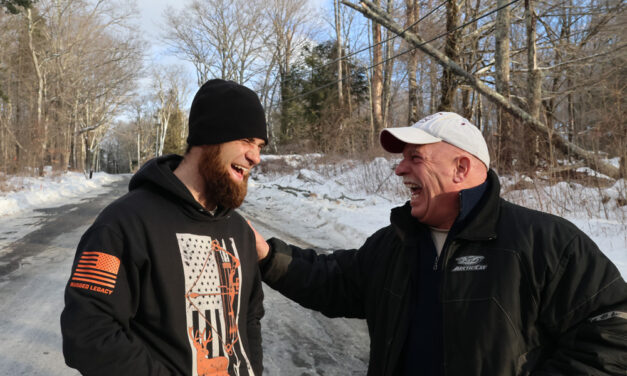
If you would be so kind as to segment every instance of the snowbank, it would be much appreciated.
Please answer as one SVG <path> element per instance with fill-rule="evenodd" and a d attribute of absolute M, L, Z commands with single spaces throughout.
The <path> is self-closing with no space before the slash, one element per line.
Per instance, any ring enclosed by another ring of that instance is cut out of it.
<path fill-rule="evenodd" d="M 31 209 L 42 207 L 53 207 L 76 201 L 88 194 L 96 194 L 105 190 L 102 186 L 121 179 L 123 177 L 104 173 L 94 173 L 92 179 L 87 179 L 83 174 L 75 172 L 68 172 L 64 174 L 54 174 L 48 173 L 43 177 L 24 177 L 14 176 L 10 177 L 3 182 L 4 188 L 0 193 L 0 217 L 12 215 Z"/>

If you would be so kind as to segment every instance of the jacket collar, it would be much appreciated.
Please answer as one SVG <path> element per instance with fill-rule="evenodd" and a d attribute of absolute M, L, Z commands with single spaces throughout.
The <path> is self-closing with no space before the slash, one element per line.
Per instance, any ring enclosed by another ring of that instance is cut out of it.
<path fill-rule="evenodd" d="M 408 242 L 407 238 L 417 236 L 416 231 L 427 227 L 418 221 L 415 217 L 411 216 L 411 209 L 410 202 L 408 201 L 402 206 L 393 208 L 390 215 L 390 221 L 397 234 L 403 242 Z"/>
<path fill-rule="evenodd" d="M 459 229 L 456 237 L 471 240 L 485 240 L 497 238 L 496 227 L 499 216 L 500 185 L 497 174 L 490 168 L 486 181 L 480 186 L 460 192 L 461 205 L 460 206 L 460 213 L 453 227 Z M 393 208 L 389 219 L 396 229 L 399 236 L 404 242 L 408 236 L 413 236 L 417 229 L 427 230 L 427 226 L 421 223 L 415 218 L 411 216 L 411 207 L 409 201 L 402 206 Z"/>
<path fill-rule="evenodd" d="M 480 201 L 486 191 L 488 184 L 487 178 L 483 183 L 475 187 L 463 190 L 459 192 L 460 211 L 456 219 L 456 222 L 462 222 L 466 220 L 470 214 Z"/>
<path fill-rule="evenodd" d="M 474 207 L 467 213 L 461 213 L 456 222 L 455 226 L 461 225 L 457 237 L 469 240 L 485 240 L 497 238 L 496 227 L 499 217 L 500 185 L 498 177 L 494 171 L 490 169 L 486 181 L 483 185 L 485 186 L 485 191 Z"/>

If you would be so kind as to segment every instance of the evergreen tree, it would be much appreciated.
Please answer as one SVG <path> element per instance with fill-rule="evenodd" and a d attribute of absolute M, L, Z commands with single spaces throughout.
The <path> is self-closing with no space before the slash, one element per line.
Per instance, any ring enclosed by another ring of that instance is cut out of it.
<path fill-rule="evenodd" d="M 175 109 L 171 114 L 169 118 L 169 125 L 164 142 L 163 154 L 177 154 L 181 155 L 185 152 L 186 146 L 186 133 L 185 122 L 186 120 L 182 110 L 177 105 Z"/>
<path fill-rule="evenodd" d="M 21 10 L 18 8 L 21 7 L 24 9 L 30 8 L 34 3 L 37 0 L 0 0 L 0 6 L 6 8 L 7 13 L 14 14 L 18 14 Z"/>
<path fill-rule="evenodd" d="M 284 144 L 303 140 L 311 142 L 316 150 L 324 150 L 326 141 L 333 134 L 335 129 L 339 129 L 343 120 L 351 115 L 345 105 L 339 105 L 338 100 L 337 82 L 338 78 L 337 64 L 331 63 L 336 59 L 337 51 L 335 41 L 331 40 L 312 47 L 306 47 L 302 55 L 302 63 L 292 68 L 289 74 L 285 75 L 281 87 L 284 95 L 282 104 L 280 142 Z M 364 70 L 359 68 L 354 60 L 350 59 L 344 63 L 344 98 L 356 107 L 367 99 L 367 82 Z"/>

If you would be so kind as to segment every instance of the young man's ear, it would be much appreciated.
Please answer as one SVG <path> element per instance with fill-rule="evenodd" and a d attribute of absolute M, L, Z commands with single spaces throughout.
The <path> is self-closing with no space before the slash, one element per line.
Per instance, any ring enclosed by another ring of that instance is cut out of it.
<path fill-rule="evenodd" d="M 464 182 L 467 178 L 470 172 L 471 168 L 471 161 L 469 157 L 465 156 L 461 156 L 456 159 L 455 171 L 454 176 L 454 183 L 460 183 Z"/>

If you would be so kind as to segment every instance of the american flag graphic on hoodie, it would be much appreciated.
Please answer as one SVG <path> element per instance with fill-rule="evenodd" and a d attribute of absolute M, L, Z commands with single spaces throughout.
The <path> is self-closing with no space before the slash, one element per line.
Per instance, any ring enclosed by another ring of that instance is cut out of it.
<path fill-rule="evenodd" d="M 77 265 L 72 275 L 71 280 L 77 282 L 85 282 L 113 289 L 115 286 L 118 272 L 120 264 L 120 260 L 116 257 L 102 252 L 90 252 L 86 251 L 81 254 Z"/>

